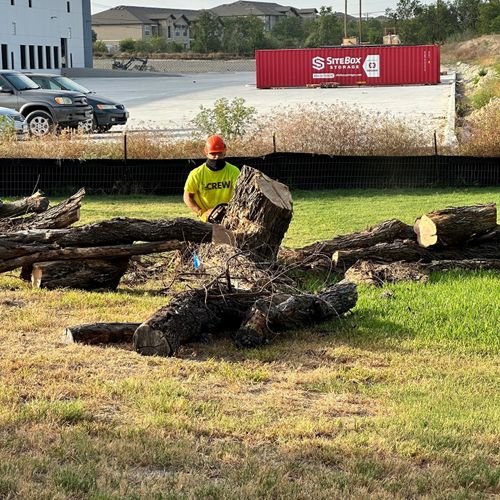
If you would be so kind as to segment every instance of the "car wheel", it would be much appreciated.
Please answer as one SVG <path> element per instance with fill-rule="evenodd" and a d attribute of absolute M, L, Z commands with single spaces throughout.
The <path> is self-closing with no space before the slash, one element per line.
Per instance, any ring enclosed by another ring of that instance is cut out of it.
<path fill-rule="evenodd" d="M 78 124 L 78 131 L 79 131 L 85 134 L 89 134 L 93 132 L 94 128 L 94 123 L 92 119 L 88 119 L 90 120 L 83 121 L 79 123 Z"/>
<path fill-rule="evenodd" d="M 29 134 L 39 137 L 44 136 L 52 132 L 54 128 L 54 123 L 51 116 L 47 112 L 43 111 L 35 111 L 27 115 L 26 120 L 28 124 Z"/>
<path fill-rule="evenodd" d="M 98 127 L 98 131 L 102 133 L 108 132 L 111 128 L 111 125 L 103 125 Z"/>

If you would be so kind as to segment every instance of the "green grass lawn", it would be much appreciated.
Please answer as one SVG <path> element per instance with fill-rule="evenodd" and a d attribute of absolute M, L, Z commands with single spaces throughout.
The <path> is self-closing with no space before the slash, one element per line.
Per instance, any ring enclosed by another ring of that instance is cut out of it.
<path fill-rule="evenodd" d="M 270 498 L 494 498 L 500 495 L 500 349 L 499 274 L 494 272 L 451 272 L 434 274 L 428 284 L 404 283 L 377 289 L 359 287 L 359 301 L 352 313 L 343 319 L 288 334 L 269 346 L 240 352 L 228 339 L 182 347 L 178 358 L 143 358 L 126 347 L 65 346 L 58 340 L 65 326 L 94 321 L 140 321 L 164 304 L 167 298 L 155 292 L 155 283 L 110 293 L 32 290 L 11 273 L 0 278 L 0 498 L 130 498 Z M 500 189 L 300 192 L 294 193 L 295 213 L 285 244 L 298 246 L 367 227 L 388 218 L 399 218 L 409 223 L 424 212 L 453 205 L 500 201 Z M 177 198 L 147 197 L 90 197 L 83 200 L 82 224 L 117 216 L 156 218 L 190 215 Z"/>

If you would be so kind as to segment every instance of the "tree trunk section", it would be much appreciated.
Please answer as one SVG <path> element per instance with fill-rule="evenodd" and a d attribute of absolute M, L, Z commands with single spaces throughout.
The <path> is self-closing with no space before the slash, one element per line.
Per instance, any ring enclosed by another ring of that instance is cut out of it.
<path fill-rule="evenodd" d="M 226 289 L 201 290 L 201 289 L 188 291 L 178 295 L 166 306 L 160 309 L 138 327 L 134 335 L 134 346 L 137 352 L 143 355 L 174 356 L 180 345 L 185 343 L 203 339 L 207 335 L 215 332 L 220 329 L 236 329 L 241 323 L 250 307 L 261 294 L 230 291 Z"/>
<path fill-rule="evenodd" d="M 395 240 L 417 240 L 412 227 L 397 219 L 391 219 L 380 223 L 366 230 L 338 236 L 330 240 L 319 242 L 296 249 L 280 249 L 279 258 L 289 264 L 298 265 L 302 268 L 323 267 L 329 267 L 332 255 L 338 250 L 346 249 L 367 248 L 379 243 L 389 243 Z"/>
<path fill-rule="evenodd" d="M 36 193 L 21 200 L 18 200 L 11 203 L 0 203 L 0 219 L 20 216 L 30 213 L 40 213 L 46 211 L 49 205 L 49 201 L 39 190 Z"/>
<path fill-rule="evenodd" d="M 476 259 L 454 260 L 444 260 L 432 261 L 430 264 L 426 264 L 426 268 L 431 272 L 452 270 L 456 269 L 473 271 L 482 270 L 500 270 L 500 258 L 496 259 Z"/>
<path fill-rule="evenodd" d="M 291 220 L 293 207 L 291 195 L 287 186 L 271 179 L 259 171 L 248 166 L 244 166 L 238 179 L 233 197 L 228 206 L 226 214 L 222 223 L 223 227 L 233 233 L 236 247 L 251 254 L 254 261 L 259 262 L 274 261 L 283 238 L 289 226 Z"/>
<path fill-rule="evenodd" d="M 490 203 L 481 205 L 456 207 L 446 209 L 432 212 L 423 216 L 415 222 L 414 229 L 416 233 L 419 244 L 425 248 L 437 245 L 450 246 L 457 245 L 470 239 L 479 236 L 495 229 L 497 222 L 497 212 L 495 203 Z"/>
<path fill-rule="evenodd" d="M 65 329 L 64 333 L 61 339 L 64 344 L 79 343 L 93 345 L 98 344 L 121 343 L 132 343 L 133 335 L 140 323 L 93 323 L 74 326 Z"/>
<path fill-rule="evenodd" d="M 115 290 L 118 286 L 120 280 L 127 270 L 129 260 L 128 256 L 119 258 L 105 259 L 89 259 L 65 261 L 52 261 L 32 264 L 31 273 L 29 268 L 23 268 L 22 277 L 26 278 L 29 272 L 33 288 L 44 288 L 48 289 L 67 288 L 86 290 Z"/>
<path fill-rule="evenodd" d="M 328 287 L 317 295 L 309 294 L 290 295 L 286 294 L 281 294 L 256 300 L 249 312 L 246 319 L 235 334 L 235 342 L 238 347 L 255 347 L 270 342 L 281 332 L 306 326 L 315 323 L 338 317 L 353 308 L 357 301 L 357 292 L 355 283 L 345 281 Z"/>

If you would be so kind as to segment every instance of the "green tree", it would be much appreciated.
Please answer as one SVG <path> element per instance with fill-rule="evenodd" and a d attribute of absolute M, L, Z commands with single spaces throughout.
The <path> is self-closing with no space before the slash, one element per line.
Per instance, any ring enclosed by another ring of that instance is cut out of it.
<path fill-rule="evenodd" d="M 479 9 L 478 30 L 480 34 L 500 33 L 500 0 L 489 0 L 480 5 Z"/>
<path fill-rule="evenodd" d="M 220 98 L 214 102 L 213 108 L 207 108 L 200 105 L 200 111 L 193 120 L 192 122 L 199 131 L 199 135 L 203 136 L 217 134 L 229 139 L 243 136 L 256 113 L 255 108 L 246 106 L 244 98 L 235 98 L 231 101 L 225 98 Z"/>
<path fill-rule="evenodd" d="M 221 48 L 222 26 L 218 18 L 209 11 L 203 10 L 194 24 L 192 29 L 193 31 L 193 41 L 191 44 L 191 49 L 196 52 L 207 53 L 219 51 Z"/>
<path fill-rule="evenodd" d="M 331 7 L 321 7 L 319 14 L 313 23 L 307 25 L 310 31 L 305 41 L 305 45 L 308 47 L 317 47 L 325 45 L 329 45 L 340 44 L 342 37 L 342 27 L 337 17 L 333 12 Z"/>
<path fill-rule="evenodd" d="M 285 17 L 276 24 L 272 29 L 271 33 L 274 38 L 279 42 L 282 47 L 302 47 L 305 40 L 304 24 L 302 19 L 298 17 Z"/>
<path fill-rule="evenodd" d="M 480 10 L 481 0 L 454 0 L 453 5 L 456 15 L 460 32 L 468 32 L 475 33 L 477 30 L 477 26 Z"/>
<path fill-rule="evenodd" d="M 229 17 L 224 19 L 223 42 L 223 51 L 240 55 L 254 55 L 255 50 L 268 47 L 268 40 L 264 32 L 264 23 L 254 15 L 242 17 Z"/>
<path fill-rule="evenodd" d="M 103 40 L 98 40 L 93 43 L 93 53 L 96 54 L 104 54 L 108 53 L 108 50 L 106 45 Z"/>
<path fill-rule="evenodd" d="M 133 39 L 129 38 L 127 39 L 121 40 L 119 43 L 119 47 L 121 52 L 134 52 L 136 49 L 136 41 Z"/>

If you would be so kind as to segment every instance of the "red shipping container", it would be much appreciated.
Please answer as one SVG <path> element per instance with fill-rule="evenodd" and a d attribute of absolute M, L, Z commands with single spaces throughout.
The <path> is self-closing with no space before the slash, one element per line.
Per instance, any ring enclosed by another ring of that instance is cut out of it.
<path fill-rule="evenodd" d="M 417 84 L 440 84 L 440 50 L 438 45 L 411 46 L 393 45 L 385 46 L 364 46 L 300 49 L 260 50 L 256 51 L 256 78 L 257 88 L 290 87 L 303 87 L 307 85 L 335 82 L 339 85 L 394 85 Z"/>

